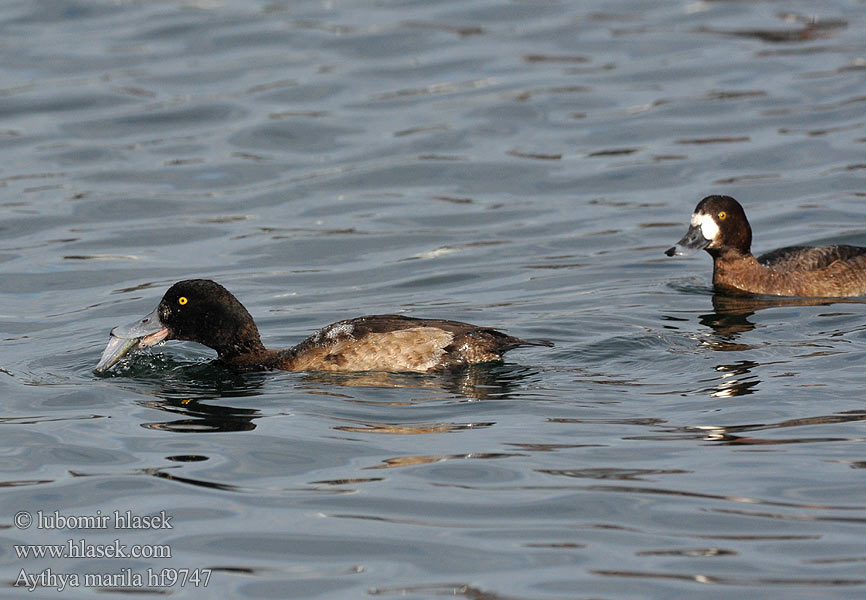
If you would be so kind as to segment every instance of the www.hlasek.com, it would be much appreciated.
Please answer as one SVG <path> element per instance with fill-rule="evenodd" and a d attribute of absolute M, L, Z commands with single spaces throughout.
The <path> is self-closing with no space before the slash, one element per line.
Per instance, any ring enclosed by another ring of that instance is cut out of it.
<path fill-rule="evenodd" d="M 48 568 L 35 573 L 22 567 L 13 585 L 33 591 L 37 588 L 51 588 L 62 591 L 68 587 L 133 588 L 137 587 L 162 588 L 177 586 L 206 587 L 210 581 L 211 569 L 167 568 L 151 568 L 141 571 L 124 568 L 117 572 L 65 573 Z M 48 512 L 38 511 L 34 512 L 20 511 L 13 517 L 13 523 L 19 530 L 26 530 L 35 525 L 37 529 L 94 530 L 114 529 L 113 531 L 172 529 L 172 516 L 162 512 L 152 515 L 137 515 L 129 511 L 114 511 L 105 515 L 100 511 L 90 515 L 62 515 L 58 511 Z M 91 543 L 80 539 L 67 539 L 63 544 L 13 544 L 15 554 L 18 559 L 53 559 L 122 558 L 139 559 L 143 558 L 172 559 L 171 546 L 164 544 L 124 544 L 117 538 L 108 543 Z"/>
<path fill-rule="evenodd" d="M 69 539 L 63 544 L 34 544 L 26 545 L 20 544 L 12 545 L 18 559 L 36 558 L 52 558 L 56 559 L 67 558 L 77 559 L 82 558 L 171 558 L 171 549 L 169 545 L 151 544 L 136 544 L 129 546 L 120 543 L 118 538 L 107 544 L 92 544 L 83 539 Z"/>

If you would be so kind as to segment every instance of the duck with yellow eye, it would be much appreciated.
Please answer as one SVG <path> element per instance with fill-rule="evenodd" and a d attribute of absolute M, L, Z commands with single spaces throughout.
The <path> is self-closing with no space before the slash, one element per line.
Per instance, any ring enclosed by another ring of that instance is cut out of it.
<path fill-rule="evenodd" d="M 734 199 L 728 196 L 713 195 L 705 198 L 696 206 L 687 233 L 677 244 L 666 251 L 667 256 L 682 255 L 704 248 L 713 258 L 713 286 L 720 291 L 793 297 L 849 297 L 866 295 L 866 247 L 839 245 L 817 247 L 797 246 L 786 247 L 755 257 L 751 253 L 752 231 L 742 206 Z"/>
<path fill-rule="evenodd" d="M 295 346 L 284 350 L 269 350 L 263 346 L 255 321 L 238 299 L 222 286 L 210 280 L 185 280 L 172 285 L 153 312 L 128 326 L 114 328 L 95 373 L 104 373 L 131 351 L 171 339 L 198 342 L 217 351 L 218 361 L 227 366 L 248 370 L 272 369 L 340 372 L 360 371 L 429 372 L 458 369 L 472 364 L 501 361 L 504 353 L 519 346 L 532 345 L 552 346 L 549 341 L 520 339 L 492 329 L 455 321 L 416 318 L 399 315 L 373 315 L 353 318 L 328 325 Z"/>

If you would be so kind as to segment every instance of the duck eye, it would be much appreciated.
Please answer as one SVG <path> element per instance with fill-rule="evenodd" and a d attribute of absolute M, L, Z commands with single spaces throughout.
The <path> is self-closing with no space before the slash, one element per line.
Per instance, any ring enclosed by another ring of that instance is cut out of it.
<path fill-rule="evenodd" d="M 724 211 L 720 211 L 717 216 L 719 220 L 725 220 L 727 216 L 727 213 Z"/>
<path fill-rule="evenodd" d="M 185 296 L 181 296 L 178 300 L 178 304 L 182 306 L 187 304 L 188 300 Z"/>

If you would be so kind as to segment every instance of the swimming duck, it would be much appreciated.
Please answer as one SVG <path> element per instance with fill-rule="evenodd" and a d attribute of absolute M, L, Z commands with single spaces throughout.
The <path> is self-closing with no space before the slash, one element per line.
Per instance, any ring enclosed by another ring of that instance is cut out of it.
<path fill-rule="evenodd" d="M 220 363 L 245 370 L 270 369 L 343 372 L 358 371 L 425 372 L 450 370 L 474 364 L 501 360 L 504 353 L 519 346 L 529 345 L 552 346 L 552 342 L 516 338 L 495 330 L 455 321 L 415 318 L 398 315 L 376 315 L 353 318 L 328 325 L 295 346 L 284 350 L 268 350 L 262 343 L 256 324 L 244 306 L 224 287 L 211 280 L 196 279 L 177 282 L 169 288 L 154 311 L 142 319 L 127 326 L 114 328 L 95 372 L 104 373 L 131 351 L 171 339 L 197 342 L 216 350 Z"/>
<path fill-rule="evenodd" d="M 702 199 L 695 208 L 687 234 L 675 245 L 666 251 L 666 255 L 684 254 L 686 250 L 705 249 L 714 260 L 713 285 L 722 291 L 796 297 L 845 297 L 866 295 L 866 247 L 839 245 L 817 247 L 795 246 L 780 248 L 755 258 L 750 251 L 752 232 L 742 206 L 733 197 L 714 195 Z"/>

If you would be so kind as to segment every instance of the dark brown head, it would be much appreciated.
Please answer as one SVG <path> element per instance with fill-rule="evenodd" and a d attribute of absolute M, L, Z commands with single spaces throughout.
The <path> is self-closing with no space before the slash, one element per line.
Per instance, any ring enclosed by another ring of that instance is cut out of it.
<path fill-rule="evenodd" d="M 687 250 L 705 249 L 714 257 L 730 250 L 749 255 L 752 235 L 751 229 L 742 207 L 736 200 L 728 196 L 713 195 L 705 198 L 698 203 L 691 218 L 690 226 L 685 236 L 673 247 L 666 251 L 666 255 L 685 254 Z"/>
<path fill-rule="evenodd" d="M 164 340 L 174 339 L 192 341 L 205 345 L 217 351 L 220 359 L 232 361 L 241 355 L 241 360 L 247 360 L 264 351 L 256 325 L 245 307 L 225 288 L 211 280 L 185 280 L 177 283 L 170 287 L 157 307 L 148 315 L 129 324 L 113 328 L 110 334 L 109 341 L 94 372 L 104 373 L 129 353 L 139 348 L 149 347 Z"/>
<path fill-rule="evenodd" d="M 220 358 L 230 358 L 239 354 L 259 351 L 263 349 L 258 330 L 249 312 L 228 290 L 214 281 L 197 279 L 181 281 L 172 285 L 163 297 L 156 311 L 159 320 L 169 332 L 167 339 L 185 340 L 200 343 L 216 350 Z"/>

